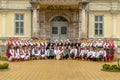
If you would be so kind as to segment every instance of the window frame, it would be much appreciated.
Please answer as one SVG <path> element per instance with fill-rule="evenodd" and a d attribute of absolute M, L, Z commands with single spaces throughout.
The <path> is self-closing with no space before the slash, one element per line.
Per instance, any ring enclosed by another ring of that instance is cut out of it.
<path fill-rule="evenodd" d="M 95 15 L 94 18 L 94 36 L 104 36 L 104 15 L 99 15 Z M 96 16 L 98 17 L 98 20 L 96 22 Z M 100 17 L 102 17 L 102 21 L 100 21 Z M 102 24 L 102 28 L 100 28 L 100 24 Z M 99 29 L 96 29 L 96 25 L 96 23 L 98 27 L 97 28 Z M 100 34 L 100 32 L 102 29 L 102 34 Z M 98 31 L 96 35 L 96 30 Z"/>
<path fill-rule="evenodd" d="M 14 31 L 15 35 L 24 35 L 25 31 L 25 14 L 23 13 L 15 13 L 14 16 L 14 26 L 15 24 Z M 16 17 L 18 15 L 19 15 L 19 19 L 17 20 Z M 18 21 L 18 25 L 20 26 L 17 27 L 16 24 Z M 21 14 L 23 17 L 23 19 L 21 19 Z M 21 27 L 21 23 L 23 23 L 23 26 Z M 21 32 L 21 28 L 23 29 L 23 32 Z M 17 28 L 20 30 L 18 30 L 18 34 L 17 32 Z"/>

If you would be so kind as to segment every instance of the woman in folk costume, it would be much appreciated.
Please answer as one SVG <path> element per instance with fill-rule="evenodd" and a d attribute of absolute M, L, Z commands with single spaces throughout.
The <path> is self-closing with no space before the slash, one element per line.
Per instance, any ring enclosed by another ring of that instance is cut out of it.
<path fill-rule="evenodd" d="M 60 59 L 61 57 L 61 50 L 60 52 L 58 45 L 57 48 L 56 46 L 54 50 L 54 54 L 57 60 L 57 58 Z"/>
<path fill-rule="evenodd" d="M 114 57 L 114 52 L 115 52 L 114 48 L 115 48 L 113 40 L 110 40 L 109 43 L 109 47 L 108 45 L 109 51 L 107 55 L 107 61 L 113 61 Z"/>
<path fill-rule="evenodd" d="M 61 51 L 63 59 L 67 59 L 69 56 L 69 49 L 68 51 L 67 46 L 63 46 L 62 53 Z"/>
<path fill-rule="evenodd" d="M 23 47 L 22 46 L 18 46 L 17 51 L 18 57 L 19 55 L 19 60 L 24 60 L 25 56 L 23 52 Z"/>
<path fill-rule="evenodd" d="M 53 59 L 54 57 L 54 51 L 50 45 L 46 52 L 47 54 L 47 58 L 49 59 Z"/>
<path fill-rule="evenodd" d="M 30 53 L 27 46 L 25 46 L 23 52 L 24 55 L 25 53 L 25 60 L 29 60 L 30 58 Z"/>
<path fill-rule="evenodd" d="M 10 50 L 11 46 L 7 46 L 6 55 L 8 58 L 8 60 L 10 56 L 13 56 L 10 54 Z"/>
<path fill-rule="evenodd" d="M 10 50 L 9 48 L 10 52 L 9 50 L 10 54 L 10 55 L 8 59 L 10 61 L 14 61 L 16 56 L 14 46 L 11 46 Z"/>

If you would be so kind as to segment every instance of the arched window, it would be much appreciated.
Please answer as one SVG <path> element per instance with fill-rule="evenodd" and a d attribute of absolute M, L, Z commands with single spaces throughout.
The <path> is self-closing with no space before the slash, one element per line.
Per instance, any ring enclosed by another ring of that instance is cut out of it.
<path fill-rule="evenodd" d="M 53 18 L 52 21 L 60 21 L 67 22 L 67 21 L 64 17 L 60 16 L 57 16 Z"/>

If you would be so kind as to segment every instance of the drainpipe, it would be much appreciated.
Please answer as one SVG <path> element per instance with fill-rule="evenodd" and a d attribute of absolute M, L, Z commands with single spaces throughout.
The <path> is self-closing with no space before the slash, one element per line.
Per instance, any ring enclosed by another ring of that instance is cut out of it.
<path fill-rule="evenodd" d="M 32 15 L 33 11 L 32 13 L 32 8 L 30 9 L 31 11 L 31 37 L 32 39 L 33 27 L 33 20 L 32 22 L 33 19 L 33 15 L 32 17 L 33 13 Z"/>
<path fill-rule="evenodd" d="M 87 18 L 88 16 L 87 23 L 87 37 L 89 40 L 89 22 L 90 16 L 89 18 L 90 14 L 90 0 L 88 0 L 88 13 Z"/>

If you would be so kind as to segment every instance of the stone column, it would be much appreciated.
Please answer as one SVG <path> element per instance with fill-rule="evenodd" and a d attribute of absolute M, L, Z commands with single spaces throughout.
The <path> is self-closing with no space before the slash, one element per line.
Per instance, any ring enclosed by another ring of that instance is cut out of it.
<path fill-rule="evenodd" d="M 39 4 L 38 0 L 31 0 L 31 2 L 30 2 L 32 6 L 33 12 L 33 28 L 32 32 L 33 30 L 32 34 L 33 32 L 33 37 L 38 37 L 38 32 L 39 28 L 38 30 L 39 26 L 38 21 L 38 14 L 39 16 L 38 11 L 37 9 Z"/>
<path fill-rule="evenodd" d="M 82 14 L 81 7 L 79 4 L 79 38 L 78 39 L 82 38 L 81 37 L 81 33 L 82 29 L 81 27 L 82 17 L 81 12 Z"/>
<path fill-rule="evenodd" d="M 6 32 L 6 14 L 7 13 L 3 12 L 2 17 L 2 37 L 6 37 L 6 34 L 5 36 Z"/>
<path fill-rule="evenodd" d="M 112 37 L 115 38 L 116 36 L 115 37 L 116 33 L 116 14 L 113 13 L 112 16 Z"/>
<path fill-rule="evenodd" d="M 80 2 L 79 5 L 81 7 L 79 9 L 80 11 L 79 11 L 79 15 L 80 17 L 79 17 L 79 21 L 81 22 L 79 23 L 79 36 L 80 38 L 86 38 L 88 36 L 86 34 L 87 29 L 86 29 L 86 23 L 85 22 L 86 22 L 86 12 L 85 9 L 87 4 L 87 2 Z M 80 10 L 81 9 L 81 10 Z"/>

